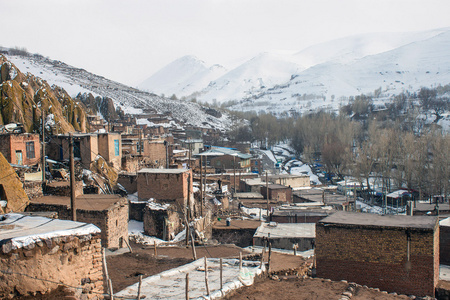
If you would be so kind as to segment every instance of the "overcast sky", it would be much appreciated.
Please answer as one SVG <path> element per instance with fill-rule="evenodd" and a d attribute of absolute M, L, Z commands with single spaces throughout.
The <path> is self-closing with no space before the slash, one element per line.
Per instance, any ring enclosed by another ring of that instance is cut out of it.
<path fill-rule="evenodd" d="M 314 44 L 361 33 L 384 32 L 405 32 L 450 27 L 450 0 L 247 0 L 0 0 L 0 47 L 25 47 L 29 52 L 41 54 L 123 83 L 135 86 L 172 61 L 184 55 L 194 55 L 210 64 L 219 63 L 228 68 L 245 59 L 266 51 L 289 51 L 296 52 Z"/>

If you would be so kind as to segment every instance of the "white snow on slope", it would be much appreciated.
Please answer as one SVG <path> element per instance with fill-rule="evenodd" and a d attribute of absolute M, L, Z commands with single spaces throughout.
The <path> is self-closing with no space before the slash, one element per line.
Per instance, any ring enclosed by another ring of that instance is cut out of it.
<path fill-rule="evenodd" d="M 171 63 L 138 85 L 140 89 L 159 94 L 164 93 L 166 96 L 170 96 L 174 94 L 179 98 L 183 96 L 187 96 L 202 89 L 206 86 L 213 80 L 224 74 L 226 70 L 223 66 L 215 65 L 208 67 L 205 63 L 194 56 L 184 56 Z"/>
<path fill-rule="evenodd" d="M 38 55 L 22 56 L 20 55 L 4 55 L 20 69 L 24 73 L 29 72 L 45 80 L 51 85 L 55 84 L 65 89 L 71 97 L 75 97 L 79 93 L 91 93 L 96 96 L 108 97 L 112 99 L 116 107 L 121 107 L 126 113 L 133 113 L 140 112 L 143 108 L 151 109 L 159 113 L 163 113 L 169 111 L 172 113 L 172 117 L 180 123 L 184 123 L 205 128 L 214 128 L 224 130 L 230 126 L 231 122 L 229 115 L 225 113 L 219 118 L 213 116 L 206 113 L 206 108 L 202 107 L 198 104 L 187 101 L 174 100 L 163 98 L 153 94 L 139 90 L 88 72 L 85 70 L 73 67 L 59 61 L 55 61 Z"/>

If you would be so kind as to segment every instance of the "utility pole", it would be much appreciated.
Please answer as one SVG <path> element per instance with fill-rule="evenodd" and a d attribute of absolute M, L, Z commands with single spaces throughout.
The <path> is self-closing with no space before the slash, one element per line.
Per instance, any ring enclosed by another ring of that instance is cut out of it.
<path fill-rule="evenodd" d="M 200 158 L 200 191 L 201 209 L 201 215 L 203 218 L 203 155 L 201 155 Z"/>
<path fill-rule="evenodd" d="M 188 152 L 189 150 L 188 155 L 189 159 L 188 164 L 188 169 L 192 168 L 191 167 L 191 144 L 189 140 L 188 141 L 188 150 L 189 148 Z"/>
<path fill-rule="evenodd" d="M 236 166 L 235 157 L 237 156 L 233 155 L 233 164 L 234 176 L 233 174 L 234 182 L 234 193 L 236 193 Z"/>
<path fill-rule="evenodd" d="M 169 143 L 167 140 L 165 141 L 164 142 L 166 153 L 166 168 L 169 168 L 169 160 L 168 151 Z"/>
<path fill-rule="evenodd" d="M 46 163 L 45 156 L 45 152 L 46 154 L 45 147 L 45 113 L 43 109 L 41 114 L 42 120 L 42 152 L 41 156 L 42 170 L 42 185 L 44 186 L 46 182 L 45 171 L 45 161 Z"/>
<path fill-rule="evenodd" d="M 74 156 L 74 151 L 73 146 L 74 148 L 73 139 L 73 133 L 69 133 L 69 141 L 70 171 L 70 189 L 71 201 L 72 217 L 72 221 L 76 221 L 76 211 L 75 192 L 75 177 Z"/>
<path fill-rule="evenodd" d="M 268 179 L 268 172 L 266 170 L 266 191 L 267 207 L 267 222 L 269 218 L 269 194 Z"/>

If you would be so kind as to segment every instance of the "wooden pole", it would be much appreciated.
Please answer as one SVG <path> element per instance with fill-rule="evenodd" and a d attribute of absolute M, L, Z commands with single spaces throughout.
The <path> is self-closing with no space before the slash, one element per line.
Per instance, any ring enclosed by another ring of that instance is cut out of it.
<path fill-rule="evenodd" d="M 264 251 L 262 251 L 261 254 L 260 268 L 261 270 L 263 266 L 264 256 Z"/>
<path fill-rule="evenodd" d="M 107 265 L 106 257 L 105 248 L 102 248 L 103 264 L 106 280 L 107 286 L 108 291 L 109 289 L 109 276 L 108 272 Z"/>
<path fill-rule="evenodd" d="M 110 299 L 113 300 L 114 300 L 114 295 L 113 291 L 112 282 L 110 278 L 109 281 L 109 289 Z"/>
<path fill-rule="evenodd" d="M 266 191 L 267 207 L 267 214 L 266 219 L 267 217 L 266 221 L 269 221 L 269 195 L 268 178 L 268 174 L 266 170 Z"/>
<path fill-rule="evenodd" d="M 193 256 L 194 261 L 198 259 L 197 258 L 196 252 L 194 239 L 192 235 L 191 236 L 191 241 Z"/>
<path fill-rule="evenodd" d="M 202 218 L 203 216 L 203 157 L 201 154 L 200 159 L 200 195 L 201 213 Z"/>
<path fill-rule="evenodd" d="M 130 253 L 133 253 L 132 249 L 128 241 L 126 240 L 128 239 L 123 238 L 123 239 L 125 242 L 130 251 Z"/>
<path fill-rule="evenodd" d="M 189 298 L 189 273 L 186 273 L 186 278 L 185 293 L 185 299 L 188 300 Z"/>
<path fill-rule="evenodd" d="M 70 187 L 71 203 L 72 217 L 72 221 L 76 221 L 76 211 L 75 190 L 75 171 L 74 162 L 73 135 L 71 132 L 69 135 L 69 153 L 70 159 L 69 157 L 70 163 Z"/>
<path fill-rule="evenodd" d="M 46 150 L 45 149 L 45 113 L 42 109 L 42 149 L 41 153 L 42 173 L 42 183 L 44 186 L 46 182 L 45 171 L 45 166 L 46 162 L 45 157 Z"/>
<path fill-rule="evenodd" d="M 223 260 L 224 259 L 220 258 L 220 288 L 222 291 L 223 287 Z"/>
<path fill-rule="evenodd" d="M 269 244 L 269 250 L 268 263 L 268 267 L 267 271 L 268 273 L 270 269 L 271 255 L 271 250 L 272 246 L 270 241 Z"/>
<path fill-rule="evenodd" d="M 156 258 L 157 254 L 157 248 L 156 241 L 154 241 L 154 255 Z"/>
<path fill-rule="evenodd" d="M 141 293 L 142 279 L 142 275 L 139 275 L 139 280 L 138 291 L 137 300 L 140 300 L 141 298 Z"/>
<path fill-rule="evenodd" d="M 205 282 L 207 294 L 209 297 L 210 293 L 209 287 L 208 283 L 207 266 L 207 259 L 205 255 L 204 259 L 205 275 Z"/>
<path fill-rule="evenodd" d="M 243 269 L 242 268 L 242 252 L 240 252 L 239 255 L 239 270 Z"/>

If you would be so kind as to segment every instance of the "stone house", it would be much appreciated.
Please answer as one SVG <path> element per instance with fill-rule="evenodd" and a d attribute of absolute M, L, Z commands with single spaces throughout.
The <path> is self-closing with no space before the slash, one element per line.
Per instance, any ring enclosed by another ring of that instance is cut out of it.
<path fill-rule="evenodd" d="M 2 153 L 9 163 L 17 165 L 34 165 L 40 162 L 41 156 L 41 149 L 40 142 L 38 134 L 26 133 L 7 133 L 5 134 L 0 134 L 0 152 Z"/>
<path fill-rule="evenodd" d="M 101 229 L 101 237 L 102 245 L 107 248 L 117 248 L 126 247 L 124 240 L 128 241 L 128 203 L 127 199 L 117 195 L 103 194 L 85 194 L 77 197 L 76 202 L 77 212 L 76 216 L 78 221 L 94 224 Z M 67 220 L 71 220 L 72 216 L 70 205 L 70 197 L 58 196 L 45 196 L 38 198 L 33 198 L 25 211 L 29 212 L 48 211 L 53 211 L 58 213 L 59 219 Z"/>
<path fill-rule="evenodd" d="M 180 218 L 180 213 L 178 212 L 178 208 L 174 205 L 164 204 L 160 204 L 152 202 L 147 202 L 143 211 L 143 219 L 144 233 L 150 236 L 154 236 L 163 240 L 171 241 L 183 228 L 182 225 L 183 223 Z"/>
<path fill-rule="evenodd" d="M 62 284 L 70 286 L 69 290 L 73 291 L 76 299 L 103 299 L 104 283 L 100 233 L 100 229 L 91 224 L 17 214 L 11 213 L 2 216 L 0 220 L 0 245 L 0 269 L 9 271 L 3 274 L 0 283 L 0 299 L 20 297 L 32 297 L 37 294 L 45 295 L 55 290 Z M 27 276 L 22 276 L 24 272 Z"/>
<path fill-rule="evenodd" d="M 391 292 L 419 296 L 434 296 L 439 277 L 439 225 L 437 217 L 425 216 L 380 215 L 366 213 L 346 212 L 339 211 L 328 217 L 323 219 L 316 224 L 316 273 L 318 277 L 327 278 L 337 281 L 344 280 Z"/>

